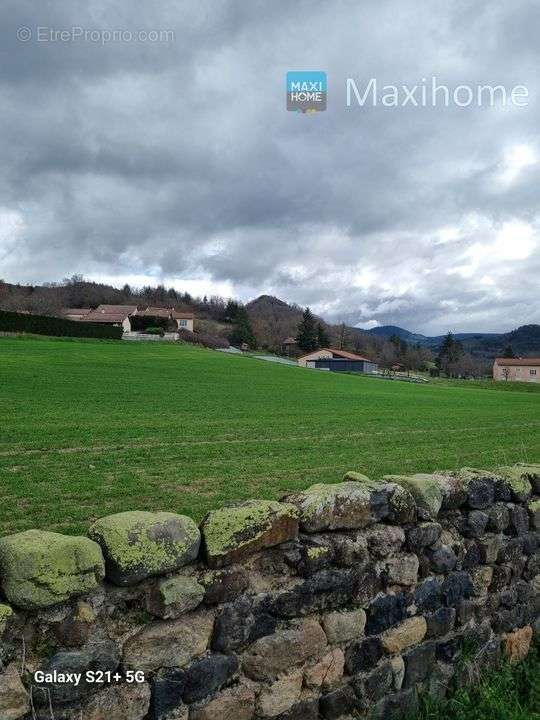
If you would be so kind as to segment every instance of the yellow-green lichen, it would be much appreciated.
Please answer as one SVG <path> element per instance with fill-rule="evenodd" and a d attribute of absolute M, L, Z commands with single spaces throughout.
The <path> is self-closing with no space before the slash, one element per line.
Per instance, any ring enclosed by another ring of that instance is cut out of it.
<path fill-rule="evenodd" d="M 534 468 L 530 466 L 520 465 L 508 466 L 499 467 L 497 473 L 504 478 L 505 482 L 511 487 L 512 491 L 518 495 L 527 496 L 532 492 L 532 487 L 528 477 L 529 474 L 535 474 Z"/>
<path fill-rule="evenodd" d="M 540 512 L 540 498 L 539 500 L 535 500 L 529 503 L 528 505 L 528 509 L 533 513 Z"/>
<path fill-rule="evenodd" d="M 246 543 L 253 544 L 272 528 L 273 524 L 283 518 L 296 520 L 298 514 L 296 508 L 290 504 L 271 501 L 259 501 L 254 500 L 244 502 L 238 505 L 226 507 L 211 512 L 203 524 L 203 533 L 207 552 L 209 556 L 219 556 Z"/>
<path fill-rule="evenodd" d="M 406 490 L 411 493 L 418 506 L 428 511 L 432 517 L 436 517 L 441 507 L 443 498 L 443 494 L 441 486 L 437 478 L 428 474 L 416 474 L 411 476 L 395 475 L 387 475 L 383 477 L 383 481 L 394 483 L 402 487 Z"/>
<path fill-rule="evenodd" d="M 97 541 L 104 549 L 107 559 L 114 563 L 120 570 L 127 572 L 137 570 L 144 567 L 144 574 L 148 575 L 173 569 L 184 563 L 179 562 L 179 558 L 188 562 L 196 558 L 200 539 L 200 533 L 194 521 L 187 517 L 167 512 L 132 511 L 108 516 L 97 521 L 89 530 L 89 536 Z"/>
<path fill-rule="evenodd" d="M 4 604 L 0 604 L 0 627 L 14 614 L 12 608 L 9 606 Z"/>
<path fill-rule="evenodd" d="M 310 547 L 307 551 L 307 556 L 310 560 L 314 560 L 319 558 L 329 553 L 329 548 L 321 547 Z"/>
<path fill-rule="evenodd" d="M 14 605 L 30 609 L 49 606 L 66 600 L 75 595 L 82 594 L 94 589 L 104 575 L 104 565 L 102 553 L 98 545 L 88 538 L 67 536 L 56 533 L 36 530 L 31 530 L 0 539 L 0 573 L 3 579 L 2 586 L 7 599 Z"/>

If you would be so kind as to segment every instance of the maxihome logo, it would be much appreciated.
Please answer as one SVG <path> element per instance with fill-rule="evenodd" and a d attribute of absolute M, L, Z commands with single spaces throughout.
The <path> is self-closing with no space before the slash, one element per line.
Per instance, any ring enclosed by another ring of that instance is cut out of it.
<path fill-rule="evenodd" d="M 322 111 L 326 110 L 327 102 L 327 80 L 325 72 L 315 71 L 306 71 L 302 72 L 288 72 L 286 77 L 287 95 L 287 110 L 292 111 L 296 111 L 305 113 Z"/>

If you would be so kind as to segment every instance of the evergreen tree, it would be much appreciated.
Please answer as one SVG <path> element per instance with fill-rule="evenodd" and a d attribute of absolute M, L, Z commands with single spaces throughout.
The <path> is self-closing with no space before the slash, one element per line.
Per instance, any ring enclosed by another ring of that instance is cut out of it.
<path fill-rule="evenodd" d="M 318 322 L 317 327 L 317 342 L 318 348 L 327 348 L 330 344 L 330 340 L 326 330 L 322 324 Z"/>
<path fill-rule="evenodd" d="M 513 349 L 511 344 L 508 344 L 504 350 L 503 353 L 503 357 L 506 358 L 515 358 L 516 356 Z"/>
<path fill-rule="evenodd" d="M 233 345 L 240 345 L 244 343 L 248 345 L 252 348 L 256 347 L 257 343 L 249 318 L 248 312 L 244 306 L 230 301 L 229 305 L 232 306 L 228 309 L 233 313 L 231 318 L 233 322 L 233 329 L 229 336 L 229 342 Z"/>
<path fill-rule="evenodd" d="M 307 353 L 317 349 L 318 345 L 318 339 L 317 326 L 313 315 L 308 307 L 304 311 L 302 319 L 298 326 L 297 332 L 296 341 L 300 349 Z"/>
<path fill-rule="evenodd" d="M 462 344 L 456 340 L 453 334 L 449 331 L 440 347 L 437 362 L 438 367 L 449 376 L 457 374 L 460 361 L 462 360 L 465 354 Z"/>

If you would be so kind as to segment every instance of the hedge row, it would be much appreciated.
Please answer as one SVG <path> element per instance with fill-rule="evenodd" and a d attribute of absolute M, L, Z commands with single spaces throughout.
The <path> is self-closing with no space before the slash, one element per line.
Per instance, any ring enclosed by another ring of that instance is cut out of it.
<path fill-rule="evenodd" d="M 79 322 L 56 317 L 20 313 L 0 310 L 0 331 L 7 332 L 23 332 L 54 336 L 83 337 L 114 339 L 121 339 L 123 332 L 122 327 L 118 327 L 85 322 Z"/>
<path fill-rule="evenodd" d="M 133 331 L 145 331 L 149 328 L 162 328 L 166 331 L 173 322 L 167 318 L 155 316 L 143 315 L 134 315 L 130 317 L 131 327 Z"/>

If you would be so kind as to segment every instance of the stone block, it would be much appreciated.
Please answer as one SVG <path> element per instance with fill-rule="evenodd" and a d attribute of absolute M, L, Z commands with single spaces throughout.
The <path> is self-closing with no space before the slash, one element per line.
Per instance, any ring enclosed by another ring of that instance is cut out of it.
<path fill-rule="evenodd" d="M 329 642 L 333 644 L 345 643 L 363 636 L 366 623 L 366 612 L 362 609 L 345 612 L 330 612 L 323 616 L 322 625 Z"/>
<path fill-rule="evenodd" d="M 400 653 L 406 649 L 421 642 L 425 637 L 427 630 L 427 626 L 426 619 L 421 616 L 417 616 L 408 619 L 396 627 L 386 631 L 382 634 L 381 639 L 382 644 L 385 651 L 390 654 Z"/>

